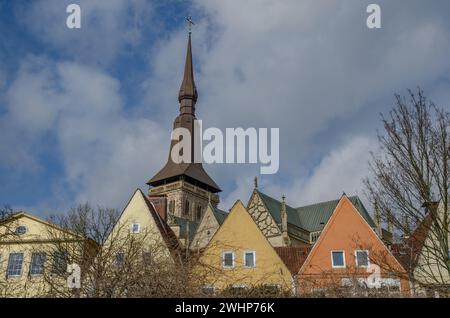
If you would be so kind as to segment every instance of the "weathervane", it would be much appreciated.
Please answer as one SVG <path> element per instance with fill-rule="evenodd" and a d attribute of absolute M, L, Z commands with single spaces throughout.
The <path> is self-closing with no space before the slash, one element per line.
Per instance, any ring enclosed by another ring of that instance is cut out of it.
<path fill-rule="evenodd" d="M 188 24 L 188 29 L 189 33 L 191 33 L 192 27 L 192 25 L 196 25 L 195 24 L 193 21 L 191 16 L 187 16 L 189 17 L 186 17 L 186 20 Z"/>

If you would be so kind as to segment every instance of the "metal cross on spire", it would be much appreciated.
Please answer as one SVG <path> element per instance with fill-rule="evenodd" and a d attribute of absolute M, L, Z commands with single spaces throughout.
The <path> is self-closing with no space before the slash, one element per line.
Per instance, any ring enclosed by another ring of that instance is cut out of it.
<path fill-rule="evenodd" d="M 188 29 L 189 33 L 191 33 L 192 27 L 192 25 L 196 25 L 195 24 L 193 21 L 191 16 L 187 16 L 189 17 L 186 17 L 186 20 L 188 24 Z"/>

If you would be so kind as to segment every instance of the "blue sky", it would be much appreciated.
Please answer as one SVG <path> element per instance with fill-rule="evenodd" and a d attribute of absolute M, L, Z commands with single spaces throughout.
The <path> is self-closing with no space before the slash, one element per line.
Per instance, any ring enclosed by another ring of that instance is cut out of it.
<path fill-rule="evenodd" d="M 380 129 L 379 114 L 390 109 L 395 91 L 406 95 L 406 89 L 421 86 L 432 100 L 441 106 L 449 108 L 450 89 L 450 26 L 448 1 L 378 1 L 382 9 L 382 30 L 368 30 L 365 25 L 367 5 L 375 1 L 350 0 L 346 1 L 232 1 L 60 0 L 11 1 L 0 0 L 0 154 L 0 203 L 41 215 L 64 211 L 80 201 L 121 209 L 136 188 L 148 189 L 144 183 L 160 169 L 167 158 L 171 126 L 178 109 L 177 95 L 182 75 L 187 36 L 184 17 L 190 13 L 196 22 L 193 34 L 194 63 L 199 94 L 198 115 L 207 127 L 280 127 L 280 172 L 274 175 L 260 176 L 260 187 L 277 198 L 286 193 L 288 202 L 295 206 L 338 197 L 343 192 L 364 196 L 361 179 L 368 175 L 367 162 L 371 150 L 376 151 L 376 130 Z M 228 209 L 236 199 L 248 200 L 254 176 L 259 174 L 259 165 L 210 165 L 205 168 L 222 188 L 222 207 Z M 78 3 L 82 10 L 82 30 L 67 30 L 65 8 L 70 3 Z"/>

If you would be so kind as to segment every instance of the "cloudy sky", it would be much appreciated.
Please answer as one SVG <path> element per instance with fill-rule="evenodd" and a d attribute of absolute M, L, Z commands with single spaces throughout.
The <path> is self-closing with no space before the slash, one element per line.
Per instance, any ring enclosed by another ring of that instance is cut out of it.
<path fill-rule="evenodd" d="M 376 150 L 376 131 L 381 128 L 378 113 L 389 111 L 395 91 L 405 95 L 407 88 L 422 87 L 430 98 L 443 107 L 450 108 L 450 2 L 445 0 L 372 1 L 352 0 L 283 0 L 223 1 L 203 0 L 183 1 L 111 0 L 0 0 L 0 169 L 0 202 L 41 216 L 63 211 L 77 203 L 88 201 L 93 204 L 121 209 L 137 187 L 147 190 L 146 182 L 162 167 L 167 157 L 172 122 L 178 111 L 177 95 L 182 76 L 187 35 L 184 17 L 191 14 L 196 23 L 193 33 L 194 62 L 199 96 L 197 111 L 205 127 L 280 127 L 280 169 L 277 174 L 259 176 L 261 189 L 277 198 L 286 193 L 288 202 L 294 206 L 337 198 L 343 193 L 364 195 L 361 180 L 366 176 L 369 151 Z M 246 202 L 252 189 L 253 177 L 259 174 L 259 165 L 209 165 L 205 168 L 222 188 L 222 207 L 228 209 L 237 198 Z M 366 26 L 366 6 L 374 1 L 382 7 L 382 30 L 369 30 Z M 71 3 L 80 4 L 82 11 L 82 29 L 73 31 L 66 27 L 66 6 Z"/>

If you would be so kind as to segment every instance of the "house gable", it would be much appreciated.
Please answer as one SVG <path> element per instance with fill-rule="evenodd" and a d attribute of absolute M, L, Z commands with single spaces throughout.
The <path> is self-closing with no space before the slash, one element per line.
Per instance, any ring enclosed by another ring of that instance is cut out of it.
<path fill-rule="evenodd" d="M 158 251 L 158 256 L 166 257 L 170 255 L 175 256 L 173 253 L 177 251 L 179 244 L 173 232 L 161 218 L 152 205 L 152 203 L 147 199 L 142 191 L 138 188 L 134 193 L 121 214 L 116 223 L 108 238 L 106 245 L 108 245 L 111 240 L 118 239 L 131 235 L 137 235 L 143 237 L 143 249 Z M 139 224 L 139 229 L 138 233 L 132 233 L 133 224 Z"/>
<path fill-rule="evenodd" d="M 358 250 L 367 250 L 369 253 L 369 262 L 373 264 L 378 264 L 381 268 L 381 275 L 393 272 L 400 276 L 404 275 L 405 271 L 389 250 L 380 239 L 372 228 L 357 210 L 348 197 L 344 195 L 340 200 L 318 239 L 299 272 L 299 285 L 303 279 L 305 281 L 312 277 L 317 277 L 320 275 L 323 277 L 343 277 L 346 275 L 357 275 L 362 277 L 366 277 L 372 273 L 365 268 L 358 268 L 356 265 L 355 252 Z M 344 251 L 344 256 L 345 264 L 344 268 L 333 268 L 331 253 L 333 251 Z M 402 289 L 404 290 L 408 288 L 405 280 L 402 280 Z"/>
<path fill-rule="evenodd" d="M 265 284 L 275 284 L 281 286 L 285 289 L 292 289 L 292 276 L 288 269 L 243 205 L 240 201 L 237 201 L 222 225 L 217 231 L 207 246 L 200 259 L 203 268 L 211 270 L 207 276 L 207 282 L 212 285 L 220 289 L 235 284 L 240 284 L 248 286 L 253 286 Z M 222 254 L 228 251 L 234 253 L 234 268 L 225 270 L 222 266 Z M 246 268 L 244 265 L 244 254 L 247 250 L 255 252 L 255 268 Z"/>
<path fill-rule="evenodd" d="M 248 212 L 251 216 L 264 235 L 268 238 L 278 236 L 281 238 L 281 232 L 279 227 L 277 223 L 274 219 L 265 203 L 261 197 L 261 195 L 256 189 L 252 195 L 248 203 L 247 208 Z"/>
<path fill-rule="evenodd" d="M 191 244 L 191 249 L 204 249 L 209 242 L 220 226 L 224 221 L 229 213 L 217 209 L 210 204 L 208 204 L 207 208 L 197 229 L 194 237 Z"/>

